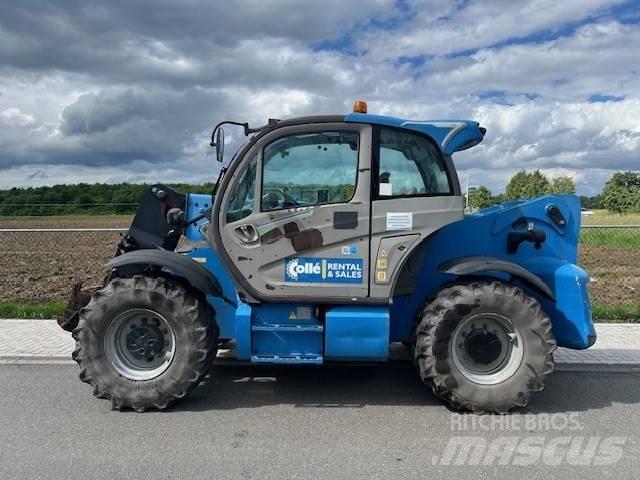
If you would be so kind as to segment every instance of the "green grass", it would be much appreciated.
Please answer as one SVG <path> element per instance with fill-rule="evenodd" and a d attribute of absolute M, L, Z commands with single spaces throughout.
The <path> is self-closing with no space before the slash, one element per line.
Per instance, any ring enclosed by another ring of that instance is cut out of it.
<path fill-rule="evenodd" d="M 51 319 L 63 313 L 66 303 L 62 300 L 38 303 L 26 303 L 7 301 L 0 302 L 0 319 L 4 318 L 21 319 Z"/>
<path fill-rule="evenodd" d="M 627 248 L 640 249 L 640 229 L 624 228 L 609 229 L 588 228 L 582 230 L 580 234 L 580 243 L 586 245 L 609 246 L 614 246 Z"/>
<path fill-rule="evenodd" d="M 632 303 L 613 305 L 604 305 L 596 303 L 592 305 L 592 311 L 595 322 L 606 323 L 640 323 L 640 304 L 630 304 Z"/>
<path fill-rule="evenodd" d="M 65 301 L 59 300 L 57 301 L 38 303 L 25 303 L 5 301 L 0 303 L 0 319 L 4 318 L 25 319 L 49 319 L 54 318 L 59 315 L 64 311 Z M 594 303 L 592 307 L 593 316 L 596 322 L 607 323 L 619 323 L 623 322 L 640 323 L 640 304 L 605 305 Z"/>

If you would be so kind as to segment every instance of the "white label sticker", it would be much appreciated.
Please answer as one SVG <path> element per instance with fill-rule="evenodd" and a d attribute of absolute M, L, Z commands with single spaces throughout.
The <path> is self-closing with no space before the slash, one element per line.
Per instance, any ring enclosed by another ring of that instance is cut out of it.
<path fill-rule="evenodd" d="M 392 184 L 390 183 L 381 183 L 379 186 L 379 195 L 382 196 L 391 196 L 392 194 Z"/>
<path fill-rule="evenodd" d="M 397 230 L 412 230 L 413 226 L 413 221 L 412 212 L 389 212 L 386 216 L 386 231 Z"/>

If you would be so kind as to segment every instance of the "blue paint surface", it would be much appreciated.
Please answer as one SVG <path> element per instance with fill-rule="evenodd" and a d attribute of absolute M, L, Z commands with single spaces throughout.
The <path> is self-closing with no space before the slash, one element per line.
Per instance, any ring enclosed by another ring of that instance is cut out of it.
<path fill-rule="evenodd" d="M 325 357 L 329 360 L 385 361 L 388 357 L 389 339 L 389 311 L 387 306 L 358 306 L 348 305 L 329 309 L 326 314 L 325 325 L 326 330 L 325 339 Z"/>
<path fill-rule="evenodd" d="M 425 134 L 432 138 L 440 147 L 444 154 L 449 155 L 457 151 L 463 150 L 481 142 L 484 136 L 477 122 L 468 120 L 457 120 L 451 119 L 418 121 L 385 116 L 357 113 L 351 113 L 345 116 L 345 122 L 367 123 L 375 125 L 379 125 L 395 127 L 420 132 Z"/>

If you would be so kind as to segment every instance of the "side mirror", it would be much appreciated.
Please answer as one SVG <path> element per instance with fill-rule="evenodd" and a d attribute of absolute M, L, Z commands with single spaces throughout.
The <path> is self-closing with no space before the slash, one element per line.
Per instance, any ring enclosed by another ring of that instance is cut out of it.
<path fill-rule="evenodd" d="M 216 158 L 218 162 L 222 162 L 224 154 L 224 137 L 225 137 L 223 128 L 219 127 L 217 131 L 215 140 L 216 154 Z"/>

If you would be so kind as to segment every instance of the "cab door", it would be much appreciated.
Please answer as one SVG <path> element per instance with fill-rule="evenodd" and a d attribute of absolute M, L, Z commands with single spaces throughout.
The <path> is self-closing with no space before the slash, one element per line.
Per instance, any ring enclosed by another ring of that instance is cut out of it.
<path fill-rule="evenodd" d="M 463 218 L 464 203 L 455 169 L 450 156 L 444 154 L 432 137 L 420 132 L 377 125 L 374 132 L 374 148 L 372 202 L 371 253 L 372 273 L 370 283 L 370 295 L 374 298 L 388 298 L 393 294 L 407 293 L 415 288 L 416 275 L 420 265 L 405 270 L 406 278 L 398 278 L 405 262 L 420 242 L 442 227 Z"/>
<path fill-rule="evenodd" d="M 371 125 L 335 122 L 280 127 L 260 138 L 234 167 L 220 199 L 216 199 L 217 223 L 223 258 L 246 292 L 256 299 L 290 301 L 309 299 L 316 301 L 343 301 L 347 298 L 357 300 L 367 299 L 369 286 L 369 262 Z"/>

